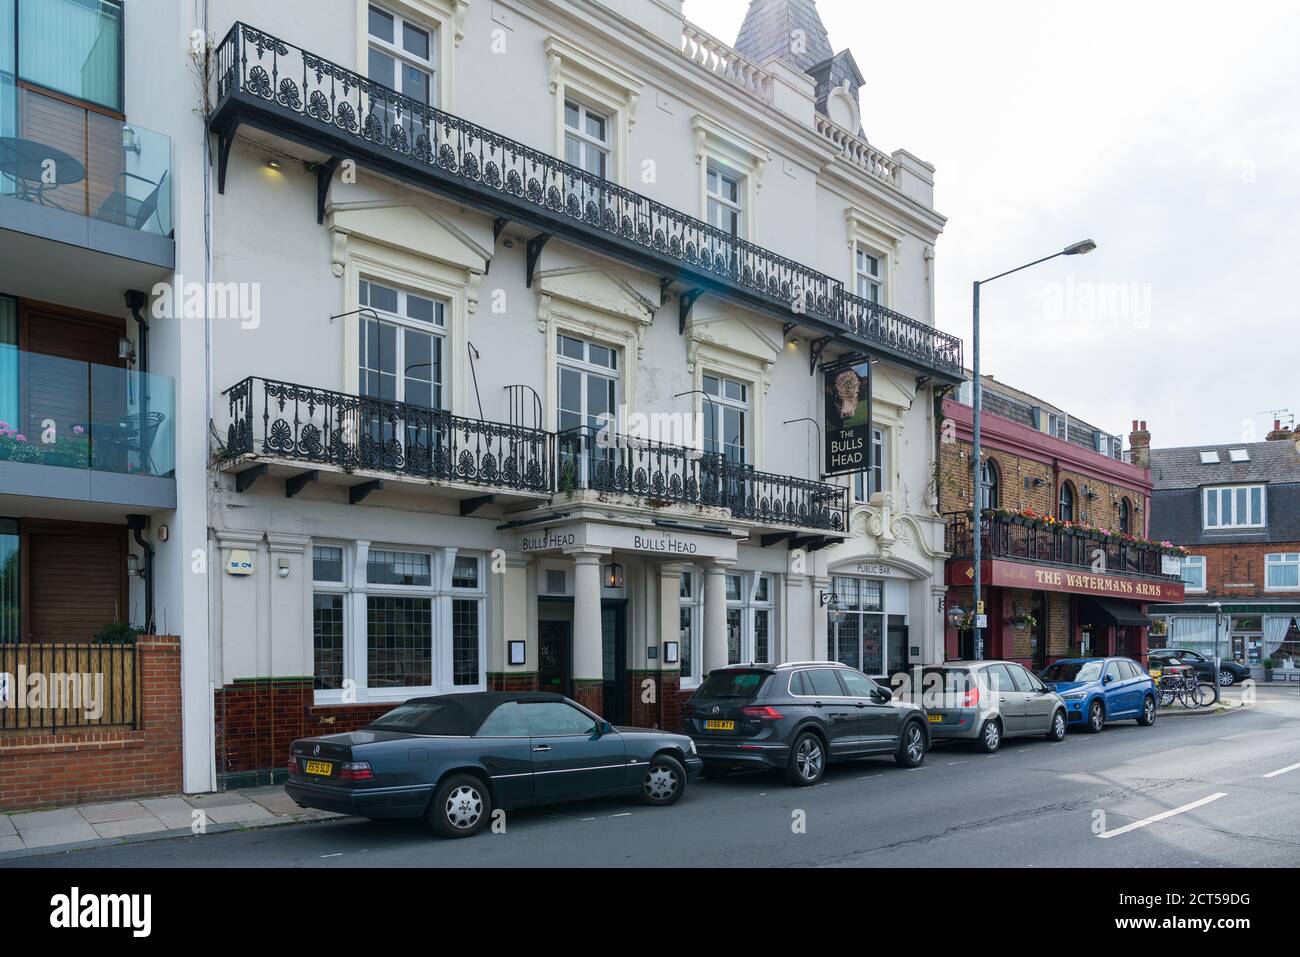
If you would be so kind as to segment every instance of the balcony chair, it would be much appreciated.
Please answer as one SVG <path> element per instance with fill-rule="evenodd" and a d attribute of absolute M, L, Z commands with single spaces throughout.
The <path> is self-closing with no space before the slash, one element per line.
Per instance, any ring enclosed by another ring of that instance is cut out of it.
<path fill-rule="evenodd" d="M 157 183 L 136 174 L 125 172 L 118 173 L 118 189 L 106 199 L 97 212 L 96 218 L 142 232 L 151 218 L 157 222 L 158 234 L 166 236 L 168 232 L 164 230 L 159 213 L 159 198 L 169 175 L 165 170 Z M 126 191 L 127 178 L 141 182 L 152 188 L 148 196 L 142 200 L 130 196 Z"/>

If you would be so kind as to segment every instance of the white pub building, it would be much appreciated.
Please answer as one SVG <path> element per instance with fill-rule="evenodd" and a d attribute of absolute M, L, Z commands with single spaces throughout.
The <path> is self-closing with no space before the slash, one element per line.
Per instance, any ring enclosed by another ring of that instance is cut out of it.
<path fill-rule="evenodd" d="M 211 225 L 207 252 L 191 271 L 257 290 L 257 317 L 210 320 L 211 421 L 207 479 L 212 787 L 270 780 L 295 736 L 351 729 L 410 696 L 485 689 L 559 690 L 618 722 L 677 727 L 679 704 L 710 670 L 729 663 L 839 658 L 875 676 L 943 658 L 943 530 L 934 490 L 936 391 L 962 379 L 961 341 L 934 329 L 934 245 L 945 221 L 933 208 L 933 167 L 902 149 L 887 154 L 867 141 L 858 101 L 863 79 L 849 51 L 834 52 L 812 0 L 753 0 L 733 47 L 684 21 L 681 0 L 216 0 L 208 4 Z"/>

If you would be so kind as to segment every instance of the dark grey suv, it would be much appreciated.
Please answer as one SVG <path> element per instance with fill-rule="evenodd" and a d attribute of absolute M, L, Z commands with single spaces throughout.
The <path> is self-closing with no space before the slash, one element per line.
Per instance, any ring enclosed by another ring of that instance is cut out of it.
<path fill-rule="evenodd" d="M 803 662 L 778 665 L 736 665 L 713 670 L 682 708 L 682 732 L 693 738 L 707 776 L 718 776 L 736 768 L 770 768 L 783 770 L 789 783 L 805 787 L 819 782 L 828 762 L 891 753 L 902 767 L 918 767 L 930 745 L 926 714 L 916 705 L 894 699 L 890 690 L 882 687 L 857 670 L 835 662 Z"/>

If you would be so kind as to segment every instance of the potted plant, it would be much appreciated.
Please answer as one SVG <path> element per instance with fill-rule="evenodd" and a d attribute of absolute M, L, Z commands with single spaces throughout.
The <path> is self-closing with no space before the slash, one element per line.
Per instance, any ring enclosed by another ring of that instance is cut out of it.
<path fill-rule="evenodd" d="M 1276 665 L 1275 658 L 1269 657 L 1263 661 L 1264 673 L 1264 680 L 1270 683 L 1273 679 L 1273 672 Z"/>
<path fill-rule="evenodd" d="M 102 627 L 92 640 L 93 644 L 126 645 L 134 645 L 138 636 L 144 633 L 144 629 L 122 622 L 112 622 Z"/>
<path fill-rule="evenodd" d="M 1023 612 L 1012 616 L 1011 622 L 1016 629 L 1021 630 L 1029 630 L 1037 627 L 1038 621 L 1032 614 Z"/>

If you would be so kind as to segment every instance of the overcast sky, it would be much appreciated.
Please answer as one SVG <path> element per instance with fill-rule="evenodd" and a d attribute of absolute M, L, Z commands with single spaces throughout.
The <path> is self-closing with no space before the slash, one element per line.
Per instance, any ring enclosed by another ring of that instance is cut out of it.
<path fill-rule="evenodd" d="M 982 294 L 982 369 L 1106 430 L 1127 435 L 1132 418 L 1147 419 L 1155 447 L 1263 439 L 1276 410 L 1300 408 L 1300 4 L 1251 0 L 1229 4 L 1100 0 L 1084 5 L 1023 0 L 867 3 L 862 0 L 818 0 L 835 51 L 850 48 L 867 81 L 861 99 L 867 139 L 886 152 L 902 147 L 936 166 L 936 206 L 949 222 L 937 248 L 938 326 L 970 341 L 971 283 L 1048 254 L 1078 239 L 1095 238 L 1100 248 L 1088 256 L 1059 259 L 985 287 Z M 686 0 L 686 17 L 726 42 L 734 42 L 748 0 Z"/>

